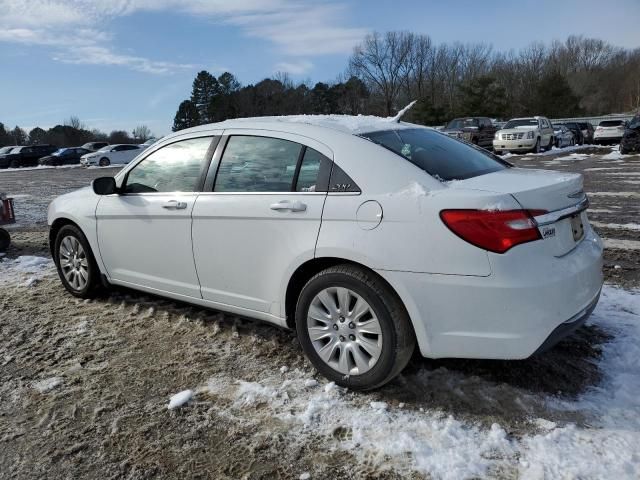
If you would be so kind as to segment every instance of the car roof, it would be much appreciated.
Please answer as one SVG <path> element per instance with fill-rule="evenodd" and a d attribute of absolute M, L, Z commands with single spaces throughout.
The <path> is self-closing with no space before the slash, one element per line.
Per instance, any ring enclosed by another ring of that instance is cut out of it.
<path fill-rule="evenodd" d="M 332 130 L 354 135 L 375 131 L 395 129 L 422 128 L 429 128 L 422 125 L 418 125 L 406 122 L 398 122 L 396 117 L 381 117 L 366 115 L 298 115 L 284 116 L 252 117 L 227 120 L 222 122 L 203 125 L 179 131 L 173 135 L 216 129 L 239 128 L 250 129 L 282 130 L 284 126 L 290 133 L 309 133 L 310 130 L 319 128 Z"/>

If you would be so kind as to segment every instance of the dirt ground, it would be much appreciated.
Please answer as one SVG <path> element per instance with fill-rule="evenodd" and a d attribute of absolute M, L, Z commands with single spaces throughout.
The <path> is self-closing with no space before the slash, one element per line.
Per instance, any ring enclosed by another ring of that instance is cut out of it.
<path fill-rule="evenodd" d="M 591 323 L 543 356 L 515 362 L 422 359 L 416 355 L 402 376 L 379 391 L 359 395 L 339 389 L 319 376 L 303 356 L 294 334 L 268 325 L 124 289 L 104 293 L 92 301 L 80 301 L 65 293 L 51 265 L 45 266 L 35 281 L 25 277 L 0 287 L 0 478 L 324 478 L 445 478 L 478 477 L 517 478 L 527 466 L 513 445 L 524 445 L 526 439 L 554 425 L 591 429 L 593 420 L 575 400 L 600 384 L 606 375 L 599 360 L 615 332 Z M 591 202 L 589 216 L 606 243 L 606 282 L 632 291 L 640 287 L 640 231 L 628 226 L 640 223 L 640 156 L 618 157 L 607 149 L 586 149 L 508 158 L 518 166 L 582 172 Z M 0 189 L 14 196 L 20 223 L 12 229 L 14 243 L 4 259 L 5 263 L 22 256 L 47 256 L 46 204 L 57 195 L 88 184 L 92 178 L 114 173 L 117 169 L 55 169 L 0 172 Z M 170 396 L 184 389 L 192 389 L 195 397 L 183 408 L 168 410 Z M 564 404 L 563 408 L 550 408 L 550 401 Z"/>

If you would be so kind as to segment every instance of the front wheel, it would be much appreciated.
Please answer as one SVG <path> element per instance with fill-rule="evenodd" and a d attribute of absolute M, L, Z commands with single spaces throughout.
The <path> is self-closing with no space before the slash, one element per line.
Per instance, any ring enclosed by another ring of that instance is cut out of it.
<path fill-rule="evenodd" d="M 541 152 L 541 144 L 539 136 L 536 141 L 536 143 L 534 147 L 533 148 L 533 153 L 537 153 L 536 154 Z"/>
<path fill-rule="evenodd" d="M 298 299 L 296 310 L 296 325 L 298 338 L 307 356 L 320 373 L 336 384 L 356 390 L 369 390 L 382 386 L 400 373 L 407 364 L 414 350 L 415 338 L 408 314 L 397 295 L 375 274 L 362 268 L 350 265 L 342 265 L 327 269 L 317 274 L 305 285 Z"/>
<path fill-rule="evenodd" d="M 104 157 L 99 160 L 99 166 L 103 167 L 108 166 L 110 165 L 110 161 L 109 158 Z"/>
<path fill-rule="evenodd" d="M 67 291 L 76 297 L 85 298 L 92 298 L 99 284 L 99 271 L 87 239 L 79 229 L 73 225 L 65 225 L 57 234 L 54 246 L 54 259 L 61 282 Z"/>

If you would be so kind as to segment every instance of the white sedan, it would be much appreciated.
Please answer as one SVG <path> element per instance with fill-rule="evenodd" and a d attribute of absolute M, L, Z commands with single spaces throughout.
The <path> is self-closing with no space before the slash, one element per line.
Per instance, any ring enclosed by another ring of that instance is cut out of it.
<path fill-rule="evenodd" d="M 86 299 L 102 286 L 119 285 L 295 329 L 302 348 L 319 371 L 329 379 L 354 390 L 380 387 L 403 371 L 416 346 L 425 358 L 523 359 L 546 349 L 583 324 L 598 300 L 602 283 L 602 242 L 586 220 L 587 202 L 580 175 L 517 168 L 491 154 L 424 127 L 377 117 L 304 116 L 231 120 L 177 132 L 156 143 L 114 177 L 99 178 L 90 187 L 58 197 L 49 207 L 50 245 L 62 284 L 73 295 Z"/>
<path fill-rule="evenodd" d="M 112 164 L 127 164 L 148 147 L 147 145 L 127 144 L 115 144 L 106 146 L 97 151 L 86 154 L 82 156 L 80 162 L 86 166 L 96 165 L 101 166 L 108 166 Z"/>

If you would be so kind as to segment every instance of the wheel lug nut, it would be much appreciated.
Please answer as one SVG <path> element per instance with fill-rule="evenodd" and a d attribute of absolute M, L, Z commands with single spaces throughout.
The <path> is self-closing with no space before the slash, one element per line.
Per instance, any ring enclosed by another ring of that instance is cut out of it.
<path fill-rule="evenodd" d="M 338 330 L 338 328 L 339 328 L 337 324 L 334 324 L 333 327 L 334 330 Z"/>
<path fill-rule="evenodd" d="M 341 323 L 345 321 L 345 317 L 341 316 L 340 315 L 339 320 Z"/>
<path fill-rule="evenodd" d="M 348 326 L 349 326 L 350 329 L 354 329 L 355 328 L 355 324 L 352 322 L 350 322 Z"/>
<path fill-rule="evenodd" d="M 345 337 L 341 335 L 339 338 L 340 342 L 344 342 L 345 341 Z"/>
<path fill-rule="evenodd" d="M 349 338 L 351 341 L 355 341 L 355 337 L 352 333 L 350 336 L 349 334 Z"/>

